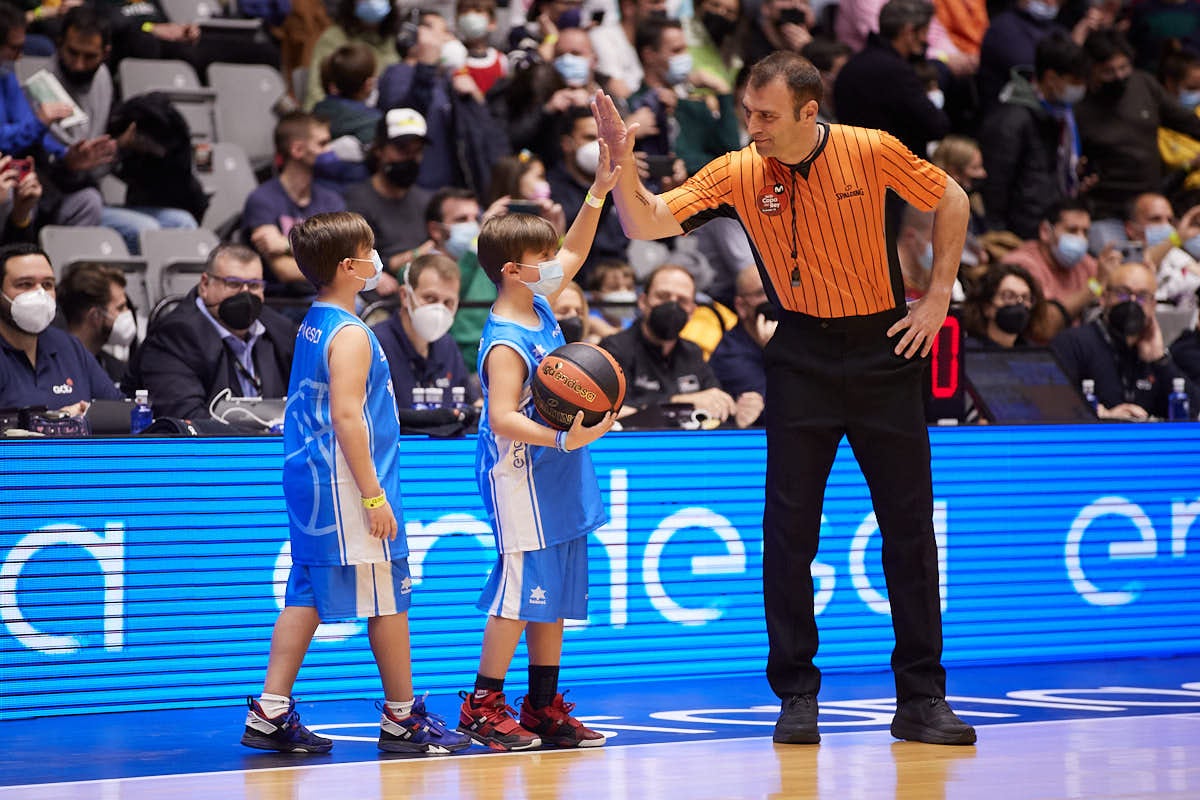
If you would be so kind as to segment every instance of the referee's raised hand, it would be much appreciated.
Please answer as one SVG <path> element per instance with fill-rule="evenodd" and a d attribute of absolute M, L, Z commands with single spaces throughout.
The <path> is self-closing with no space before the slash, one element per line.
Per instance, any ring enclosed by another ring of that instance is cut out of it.
<path fill-rule="evenodd" d="M 633 123 L 627 127 L 611 98 L 603 92 L 598 90 L 592 100 L 591 105 L 592 113 L 597 122 L 598 138 L 607 144 L 614 164 L 620 164 L 631 158 L 639 123 Z"/>

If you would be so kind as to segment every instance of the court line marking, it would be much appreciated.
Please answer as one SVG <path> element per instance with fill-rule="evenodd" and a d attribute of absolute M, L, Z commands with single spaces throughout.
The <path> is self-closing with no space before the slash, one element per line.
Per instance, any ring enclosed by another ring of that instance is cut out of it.
<path fill-rule="evenodd" d="M 98 784 L 115 784 L 196 777 L 243 774 L 249 772 L 270 772 L 296 770 L 310 770 L 353 766 L 370 763 L 441 764 L 453 763 L 467 759 L 561 755 L 577 755 L 581 753 L 602 753 L 611 748 L 586 748 L 533 750 L 510 752 L 486 752 L 446 756 L 399 758 L 380 757 L 332 763 L 302 764 L 251 769 L 239 769 L 129 777 L 15 785 L 0 785 L 0 796 L 12 790 L 57 788 Z M 1176 714 L 1149 714 L 1114 717 L 1089 717 L 1070 719 L 995 723 L 979 726 L 988 729 L 1027 726 L 1072 724 L 1101 722 L 1108 723 L 1142 719 L 1180 718 L 1200 721 L 1200 712 L 1185 712 Z M 770 741 L 765 735 L 736 737 L 695 739 L 673 742 L 653 742 L 619 745 L 611 749 L 627 749 L 657 747 L 675 747 L 719 742 Z M 866 730 L 822 732 L 822 739 L 881 732 L 875 729 Z"/>

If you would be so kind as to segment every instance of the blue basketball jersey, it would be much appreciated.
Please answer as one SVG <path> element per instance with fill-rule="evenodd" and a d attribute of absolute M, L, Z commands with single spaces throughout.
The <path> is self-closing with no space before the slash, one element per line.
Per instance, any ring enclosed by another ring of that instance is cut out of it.
<path fill-rule="evenodd" d="M 537 413 L 531 399 L 531 380 L 537 366 L 544 357 L 565 342 L 547 299 L 535 294 L 534 307 L 541 324 L 535 329 L 490 313 L 484 328 L 479 348 L 478 367 L 486 411 L 481 416 L 477 443 L 476 466 L 482 499 L 494 531 L 500 554 L 535 550 L 583 536 L 607 522 L 592 461 L 586 447 L 565 454 L 552 447 L 536 446 L 499 436 L 490 429 L 486 410 L 489 393 L 484 363 L 491 349 L 503 344 L 521 355 L 527 368 L 519 407 L 521 412 L 543 425 L 547 424 Z"/>
<path fill-rule="evenodd" d="M 291 557 L 294 563 L 306 565 L 347 565 L 391 561 L 407 556 L 398 465 L 400 428 L 388 362 L 376 337 L 358 317 L 329 303 L 314 302 L 298 330 L 285 411 L 283 488 L 291 536 Z M 400 525 L 395 542 L 370 537 L 367 510 L 362 506 L 360 493 L 334 433 L 331 415 L 328 350 L 332 338 L 346 326 L 359 326 L 369 337 L 373 359 L 367 376 L 364 412 L 372 460 L 378 477 Z"/>

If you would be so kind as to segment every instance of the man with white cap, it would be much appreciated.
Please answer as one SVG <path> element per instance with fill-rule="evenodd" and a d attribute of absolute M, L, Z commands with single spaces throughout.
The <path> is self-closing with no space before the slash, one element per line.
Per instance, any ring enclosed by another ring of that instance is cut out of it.
<path fill-rule="evenodd" d="M 415 110 L 407 108 L 393 108 L 377 124 L 375 139 L 368 150 L 367 161 L 372 170 L 370 179 L 347 188 L 345 195 L 347 209 L 361 214 L 375 233 L 375 245 L 384 261 L 386 270 L 396 276 L 418 255 L 428 251 L 432 245 L 421 246 L 427 241 L 424 215 L 432 193 L 416 184 L 427 141 L 427 129 L 424 117 Z"/>

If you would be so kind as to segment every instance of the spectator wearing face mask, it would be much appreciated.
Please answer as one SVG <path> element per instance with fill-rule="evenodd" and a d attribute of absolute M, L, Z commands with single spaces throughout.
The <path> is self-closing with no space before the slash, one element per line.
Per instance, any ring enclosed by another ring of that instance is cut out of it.
<path fill-rule="evenodd" d="M 603 24 L 592 27 L 588 32 L 597 58 L 597 70 L 613 79 L 611 90 L 617 97 L 626 98 L 644 81 L 643 67 L 635 44 L 636 32 L 642 23 L 651 18 L 666 18 L 666 0 L 619 0 L 619 14 L 616 18 L 606 18 Z"/>
<path fill-rule="evenodd" d="M 924 212 L 906 203 L 902 207 L 901 222 L 896 247 L 906 300 L 910 302 L 922 298 L 928 291 L 931 283 L 934 258 L 934 213 Z M 951 301 L 958 302 L 965 297 L 960 281 L 956 279 L 952 287 Z"/>
<path fill-rule="evenodd" d="M 509 211 L 515 209 L 523 213 L 532 213 L 547 219 L 561 235 L 566 232 L 565 217 L 562 206 L 554 201 L 550 184 L 546 179 L 546 170 L 542 161 L 530 152 L 524 150 L 516 154 L 503 157 L 495 165 L 490 182 L 489 209 Z"/>
<path fill-rule="evenodd" d="M 406 268 L 399 292 L 400 304 L 395 314 L 372 328 L 388 360 L 396 402 L 401 409 L 410 408 L 413 387 L 443 388 L 445 401 L 450 401 L 450 388 L 457 386 L 467 387 L 467 401 L 474 403 L 480 396 L 475 382 L 468 380 L 468 371 L 456 342 L 449 332 L 458 308 L 461 277 L 456 261 L 443 254 L 430 253 L 418 257 Z"/>
<path fill-rule="evenodd" d="M 591 313 L 585 294 L 581 286 L 574 281 L 569 281 L 553 300 L 552 309 L 561 329 L 566 342 L 570 343 L 582 341 L 597 344 L 604 337 L 615 333 L 620 329 L 606 323 L 604 319 Z"/>
<path fill-rule="evenodd" d="M 1036 281 L 1025 269 L 1013 264 L 997 264 L 990 267 L 973 286 L 961 308 L 962 325 L 967 334 L 965 347 L 977 349 L 1004 349 L 1031 345 L 1043 329 L 1046 315 L 1050 312 Z"/>
<path fill-rule="evenodd" d="M 559 135 L 563 159 L 547 171 L 547 178 L 553 199 L 561 205 L 568 227 L 579 214 L 596 171 L 599 160 L 599 146 L 596 123 L 588 107 L 573 107 L 563 117 Z M 591 251 L 581 270 L 581 280 L 588 283 L 593 268 L 601 261 L 614 259 L 625 262 L 629 241 L 623 231 L 612 201 L 605 199 Z"/>
<path fill-rule="evenodd" d="M 154 325 L 134 357 L 122 385 L 131 396 L 136 389 L 149 389 L 156 416 L 202 419 L 210 417 L 209 407 L 214 398 L 228 388 L 237 397 L 281 398 L 286 396 L 298 324 L 263 304 L 265 284 L 262 262 L 252 249 L 236 244 L 220 244 L 211 251 L 198 283 L 173 310 Z"/>
<path fill-rule="evenodd" d="M 93 399 L 119 399 L 121 395 L 114 383 L 80 341 L 65 331 L 51 326 L 57 310 L 54 271 L 45 253 L 33 244 L 14 244 L 0 247 L 0 408 L 43 407 L 80 415 Z"/>
<path fill-rule="evenodd" d="M 726 332 L 712 354 L 709 362 L 722 387 L 732 395 L 739 397 L 746 393 L 754 393 L 766 400 L 766 375 L 763 351 L 778 326 L 776 311 L 769 303 L 757 265 L 749 265 L 737 275 L 736 294 L 733 305 L 739 322 Z M 761 422 L 761 416 L 753 421 L 755 425 Z"/>
<path fill-rule="evenodd" d="M 1068 34 L 1068 30 L 1056 22 L 1062 0 L 1019 0 L 1016 4 L 993 17 L 983 38 L 980 51 L 978 77 L 981 107 L 986 112 L 999 101 L 1000 93 L 1010 80 L 1012 68 L 1035 63 L 1035 47 L 1044 38 L 1053 33 Z M 1072 38 L 1078 45 L 1083 43 L 1082 35 Z"/>
<path fill-rule="evenodd" d="M 58 288 L 57 299 L 67 324 L 67 330 L 81 341 L 115 383 L 121 380 L 126 370 L 126 361 L 117 357 L 104 347 L 129 348 L 137 336 L 137 324 L 125 292 L 126 280 L 122 270 L 107 265 L 85 262 L 72 267 Z"/>
<path fill-rule="evenodd" d="M 1088 253 L 1088 236 L 1091 225 L 1091 217 L 1087 204 L 1080 200 L 1065 200 L 1046 210 L 1038 227 L 1036 238 L 1026 241 L 1004 256 L 1004 262 L 1023 267 L 1039 285 L 1046 300 L 1058 313 L 1050 313 L 1045 336 L 1049 338 L 1062 329 L 1079 323 L 1085 310 L 1095 303 L 1106 273 L 1120 262 L 1121 254 L 1109 246 L 1098 261 Z"/>
<path fill-rule="evenodd" d="M 744 39 L 743 61 L 750 66 L 776 51 L 788 51 L 798 53 L 814 39 L 810 31 L 816 20 L 808 0 L 763 0 L 755 14 Z"/>
<path fill-rule="evenodd" d="M 508 62 L 504 54 L 489 44 L 490 37 L 496 28 L 496 0 L 458 0 L 455 32 L 466 49 L 466 58 L 462 68 L 471 78 L 482 95 L 486 95 L 492 88 L 508 71 Z"/>
<path fill-rule="evenodd" d="M 394 42 L 399 25 L 398 14 L 389 0 L 338 0 L 334 17 L 334 23 L 324 30 L 314 44 L 309 67 L 307 85 L 302 102 L 304 109 L 311 109 L 325 96 L 326 88 L 322 83 L 321 66 L 326 59 L 339 48 L 352 41 L 360 42 L 371 48 L 375 56 L 377 75 L 400 58 Z"/>
<path fill-rule="evenodd" d="M 1082 188 L 1079 172 L 1081 152 L 1073 108 L 1084 96 L 1087 64 L 1082 49 L 1062 32 L 1049 34 L 1038 43 L 1033 71 L 1015 67 L 999 101 L 980 128 L 979 138 L 988 180 L 982 187 L 988 227 L 993 230 L 1008 230 L 1023 238 L 1033 238 L 1046 210 L 1059 200 L 1076 196 Z"/>
<path fill-rule="evenodd" d="M 694 280 L 684 267 L 665 265 L 655 270 L 648 278 L 645 291 L 638 301 L 640 319 L 628 328 L 603 339 L 599 345 L 609 351 L 625 373 L 627 385 L 625 404 L 636 409 L 663 403 L 690 403 L 709 417 L 723 423 L 732 416 L 739 427 L 745 427 L 757 419 L 762 410 L 762 396 L 754 392 L 743 393 L 736 400 L 723 390 L 710 365 L 706 362 L 698 345 L 683 339 L 679 335 L 696 307 Z"/>
<path fill-rule="evenodd" d="M 1158 149 L 1163 164 L 1170 176 L 1171 184 L 1179 186 L 1178 193 L 1171 192 L 1176 199 L 1182 196 L 1194 203 L 1200 196 L 1200 141 L 1182 133 L 1161 126 L 1158 130 Z M 1184 109 L 1200 116 L 1200 55 L 1192 51 L 1173 47 L 1161 60 L 1157 78 L 1169 96 L 1175 98 Z"/>
<path fill-rule="evenodd" d="M 413 259 L 433 248 L 424 219 L 432 193 L 416 184 L 427 141 L 427 131 L 423 117 L 411 109 L 393 109 L 377 122 L 375 136 L 367 154 L 372 173 L 368 180 L 350 187 L 344 193 L 347 209 L 363 216 L 375 235 L 375 246 L 384 261 L 387 272 L 398 277 Z"/>
<path fill-rule="evenodd" d="M 685 25 L 688 45 L 695 67 L 713 73 L 730 85 L 734 84 L 738 73 L 743 68 L 742 43 L 745 33 L 745 26 L 739 22 L 742 6 L 740 0 L 700 0 L 695 6 L 695 13 Z"/>
<path fill-rule="evenodd" d="M 1187 308 L 1195 308 L 1197 304 L 1196 293 L 1200 285 L 1200 205 L 1189 209 L 1178 222 L 1170 202 L 1162 195 L 1153 192 L 1140 195 L 1131 203 L 1125 224 L 1125 230 L 1129 241 L 1143 244 L 1142 260 L 1155 271 L 1157 286 L 1156 296 L 1158 301 Z"/>
<path fill-rule="evenodd" d="M 1093 379 L 1100 418 L 1136 421 L 1168 418 L 1168 398 L 1174 379 L 1183 377 L 1192 409 L 1200 408 L 1200 391 L 1175 362 L 1165 345 L 1155 312 L 1155 276 L 1145 264 L 1126 263 L 1113 270 L 1100 296 L 1102 315 L 1092 322 L 1063 332 L 1050 343 L 1074 386 L 1084 379 Z"/>

